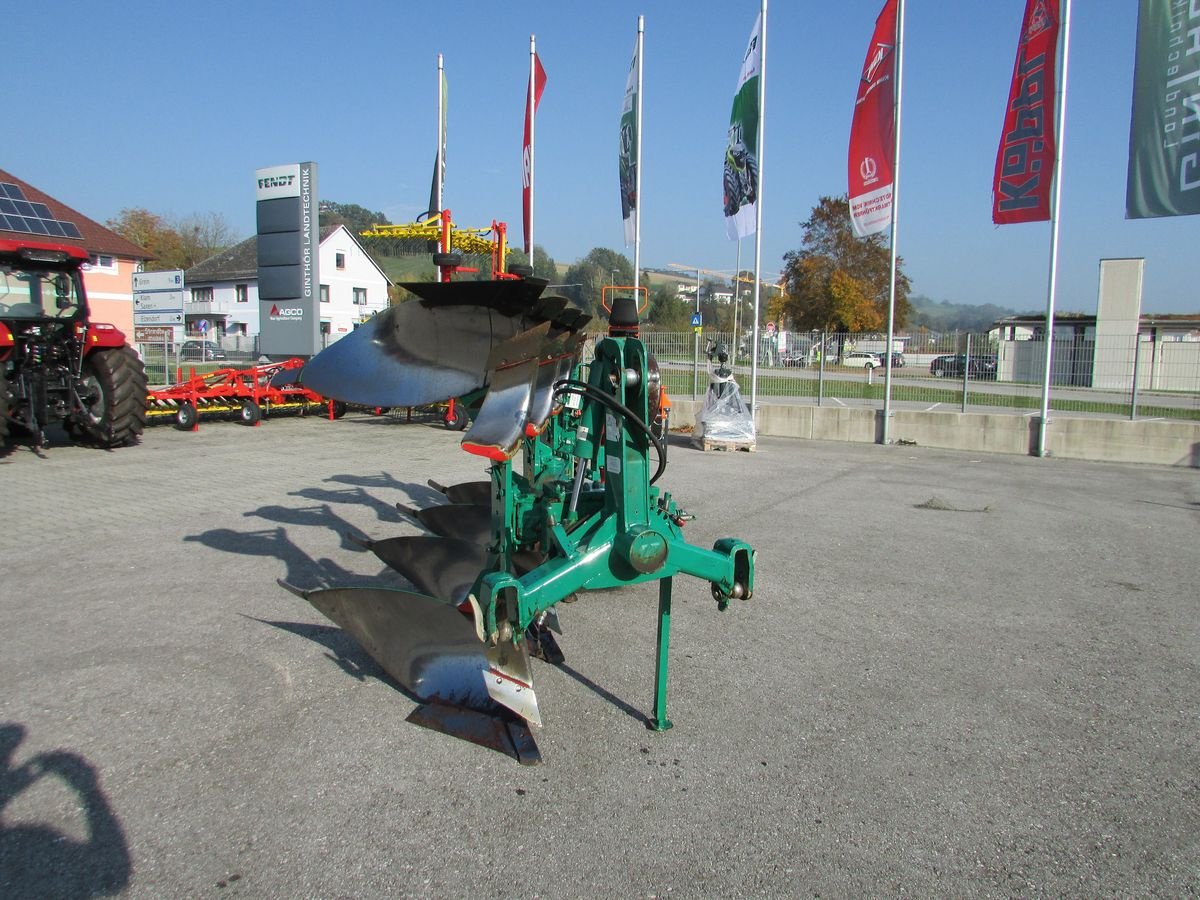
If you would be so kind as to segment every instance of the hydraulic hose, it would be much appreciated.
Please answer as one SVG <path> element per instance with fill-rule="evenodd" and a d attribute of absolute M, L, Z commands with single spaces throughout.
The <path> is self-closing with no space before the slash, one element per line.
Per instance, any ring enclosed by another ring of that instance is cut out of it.
<path fill-rule="evenodd" d="M 649 482 L 652 486 L 666 470 L 666 448 L 655 436 L 647 424 L 632 410 L 613 397 L 585 382 L 568 379 L 557 383 L 555 390 L 555 397 L 570 393 L 578 394 L 595 400 L 614 412 L 619 413 L 624 419 L 637 427 L 648 439 L 655 449 L 658 459 L 658 465 L 655 473 Z"/>

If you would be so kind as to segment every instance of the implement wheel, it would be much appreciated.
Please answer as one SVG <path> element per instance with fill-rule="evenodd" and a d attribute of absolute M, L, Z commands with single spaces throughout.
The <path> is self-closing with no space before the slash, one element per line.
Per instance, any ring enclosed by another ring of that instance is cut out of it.
<path fill-rule="evenodd" d="M 460 431 L 464 430 L 468 423 L 468 416 L 460 403 L 455 403 L 452 414 L 448 409 L 447 414 L 444 418 L 444 425 L 449 430 L 456 431 Z"/>
<path fill-rule="evenodd" d="M 239 415 L 240 421 L 247 425 L 254 425 L 258 423 L 262 417 L 262 410 L 258 403 L 250 399 L 246 399 L 243 403 Z"/>
<path fill-rule="evenodd" d="M 177 409 L 176 418 L 177 426 L 182 430 L 192 430 L 196 425 L 198 414 L 196 407 L 190 402 L 185 402 Z"/>
<path fill-rule="evenodd" d="M 93 351 L 84 359 L 79 394 L 82 409 L 77 418 L 78 429 L 84 439 L 105 449 L 135 444 L 143 432 L 146 414 L 147 380 L 142 361 L 129 346 L 119 348 Z M 68 433 L 74 433 L 77 429 L 69 428 Z"/>

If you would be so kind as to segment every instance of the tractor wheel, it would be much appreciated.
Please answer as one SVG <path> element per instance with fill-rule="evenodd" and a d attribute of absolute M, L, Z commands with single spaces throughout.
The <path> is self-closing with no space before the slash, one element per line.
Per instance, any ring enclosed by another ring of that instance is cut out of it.
<path fill-rule="evenodd" d="M 445 427 L 449 430 L 456 431 L 460 431 L 464 430 L 468 422 L 468 416 L 459 403 L 456 403 L 452 414 L 448 412 L 444 419 Z"/>
<path fill-rule="evenodd" d="M 2 366 L 0 366 L 0 443 L 1 445 L 7 436 L 9 428 L 8 423 L 8 418 L 11 406 L 11 393 L 5 373 Z"/>
<path fill-rule="evenodd" d="M 240 414 L 240 421 L 247 425 L 254 425 L 259 422 L 262 417 L 262 410 L 258 403 L 250 399 L 245 399 L 241 407 Z"/>
<path fill-rule="evenodd" d="M 190 431 L 195 427 L 198 416 L 197 408 L 190 402 L 185 402 L 177 409 L 176 418 L 177 426 L 182 430 Z"/>
<path fill-rule="evenodd" d="M 111 448 L 135 444 L 143 432 L 146 414 L 147 380 L 142 361 L 129 346 L 114 349 L 94 350 L 84 358 L 79 398 L 83 408 L 78 420 L 87 441 L 103 448 Z"/>

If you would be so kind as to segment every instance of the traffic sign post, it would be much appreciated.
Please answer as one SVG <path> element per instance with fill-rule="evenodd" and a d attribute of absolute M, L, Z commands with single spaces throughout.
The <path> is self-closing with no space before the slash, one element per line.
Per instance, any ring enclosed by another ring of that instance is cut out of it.
<path fill-rule="evenodd" d="M 154 272 L 137 272 L 132 275 L 133 315 L 136 343 L 162 343 L 164 347 L 178 340 L 184 324 L 184 310 L 185 290 L 183 269 Z"/>

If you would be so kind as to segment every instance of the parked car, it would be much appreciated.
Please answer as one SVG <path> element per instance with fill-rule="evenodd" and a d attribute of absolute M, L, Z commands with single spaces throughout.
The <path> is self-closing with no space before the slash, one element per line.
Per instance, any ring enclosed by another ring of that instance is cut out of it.
<path fill-rule="evenodd" d="M 876 353 L 864 351 L 852 351 L 842 359 L 841 364 L 848 367 L 856 367 L 869 369 L 873 369 L 882 366 L 883 362 L 881 356 Z"/>
<path fill-rule="evenodd" d="M 893 368 L 901 368 L 905 366 L 905 360 L 903 354 L 898 351 L 893 351 L 891 358 L 892 360 L 891 364 Z M 885 354 L 880 354 L 881 360 Z"/>
<path fill-rule="evenodd" d="M 996 357 L 988 355 L 971 356 L 968 367 L 966 354 L 938 356 L 930 364 L 930 373 L 937 377 L 962 377 L 964 372 L 964 366 L 967 366 L 969 377 L 973 378 L 994 380 L 997 376 L 997 366 Z"/>
<path fill-rule="evenodd" d="M 780 355 L 779 360 L 781 366 L 788 367 L 806 367 L 808 364 L 808 351 L 786 351 Z"/>
<path fill-rule="evenodd" d="M 227 360 L 226 351 L 215 342 L 204 340 L 189 340 L 182 343 L 180 347 L 180 359 L 185 360 Z"/>

